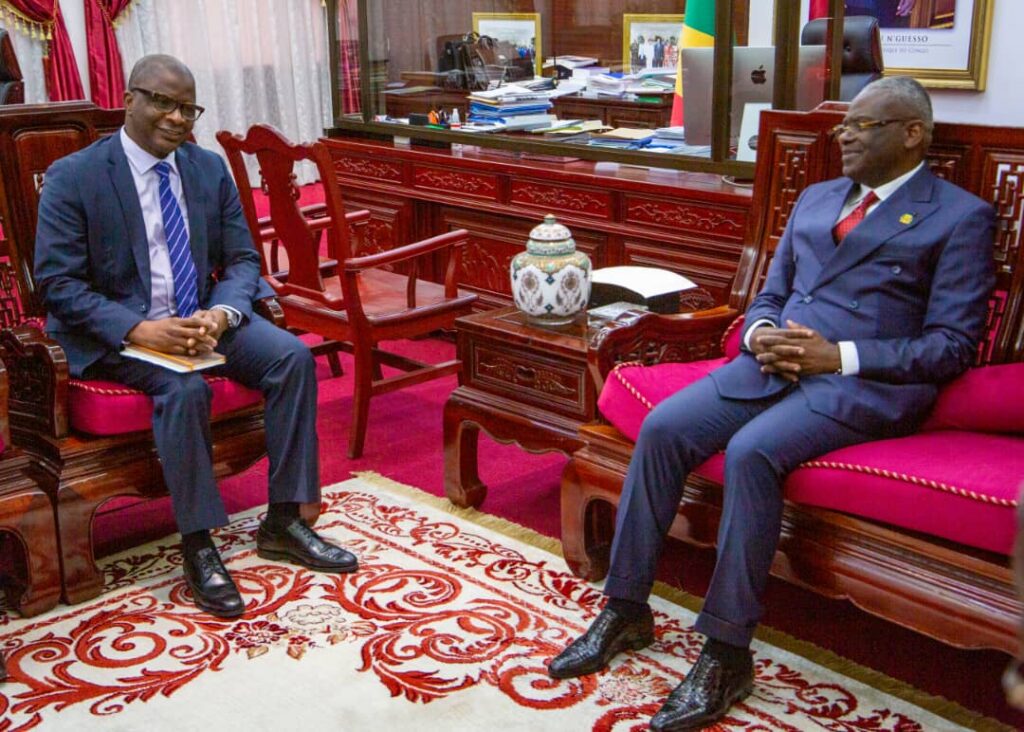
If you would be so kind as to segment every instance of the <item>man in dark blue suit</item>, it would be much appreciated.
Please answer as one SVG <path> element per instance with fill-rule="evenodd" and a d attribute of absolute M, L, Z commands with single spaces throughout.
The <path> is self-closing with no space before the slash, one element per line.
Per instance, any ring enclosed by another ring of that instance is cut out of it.
<path fill-rule="evenodd" d="M 155 55 L 142 58 L 133 69 L 125 96 L 125 124 L 121 131 L 54 163 L 46 174 L 39 210 L 34 274 L 49 315 L 47 331 L 64 347 L 72 376 L 118 381 L 152 396 L 154 438 L 183 542 L 184 574 L 199 608 L 223 617 L 241 615 L 245 606 L 208 533 L 228 520 L 214 479 L 210 432 L 210 389 L 199 373 L 178 373 L 121 355 L 126 343 L 174 354 L 222 353 L 227 362 L 216 371 L 264 393 L 269 464 L 269 510 L 256 535 L 259 556 L 287 560 L 321 571 L 350 572 L 358 568 L 355 556 L 320 539 L 299 516 L 299 504 L 320 501 L 316 426 L 317 388 L 313 358 L 304 343 L 253 312 L 253 301 L 273 293 L 260 276 L 260 264 L 229 173 L 221 158 L 187 141 L 202 108 L 197 105 L 192 72 L 174 57 Z"/>
<path fill-rule="evenodd" d="M 605 592 L 610 601 L 586 632 L 550 663 L 549 674 L 560 679 L 599 671 L 621 650 L 645 648 L 653 639 L 653 620 L 647 602 L 663 540 L 673 520 L 688 473 L 720 449 L 725 449 L 725 483 L 715 571 L 696 628 L 708 637 L 697 663 L 651 722 L 654 730 L 690 730 L 710 725 L 752 690 L 753 668 L 748 648 L 762 611 L 761 600 L 780 533 L 783 504 L 782 484 L 787 474 L 803 462 L 843 446 L 911 432 L 925 419 L 941 385 L 972 364 L 985 321 L 988 297 L 994 282 L 992 251 L 994 212 L 986 202 L 932 175 L 923 162 L 933 126 L 928 93 L 912 78 L 890 77 L 867 86 L 851 104 L 843 124 L 837 127 L 844 177 L 808 187 L 797 201 L 768 272 L 765 284 L 746 313 L 743 354 L 657 406 L 644 421 L 623 489 Z"/>
<path fill-rule="evenodd" d="M 917 0 L 846 0 L 845 5 L 845 15 L 849 16 L 862 15 L 868 15 L 878 18 L 880 28 L 906 28 L 910 26 L 911 15 Z"/>

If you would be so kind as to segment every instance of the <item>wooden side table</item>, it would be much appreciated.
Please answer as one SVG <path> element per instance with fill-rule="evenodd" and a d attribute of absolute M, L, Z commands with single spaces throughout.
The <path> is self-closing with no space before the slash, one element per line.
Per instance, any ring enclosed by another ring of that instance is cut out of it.
<path fill-rule="evenodd" d="M 465 316 L 456 320 L 459 358 L 463 361 L 462 383 L 451 393 L 444 410 L 445 491 L 449 500 L 461 507 L 478 507 L 486 496 L 487 489 L 478 476 L 477 447 L 480 428 L 498 442 L 515 443 L 529 452 L 560 451 L 568 455 L 580 447 L 577 428 L 596 417 L 596 390 L 587 368 L 588 331 L 585 316 L 575 323 L 559 329 L 531 325 L 516 308 L 509 307 Z"/>

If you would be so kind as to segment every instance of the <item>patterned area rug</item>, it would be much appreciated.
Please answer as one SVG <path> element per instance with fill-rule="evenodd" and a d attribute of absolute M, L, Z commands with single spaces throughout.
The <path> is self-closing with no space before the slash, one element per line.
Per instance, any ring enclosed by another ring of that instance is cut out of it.
<path fill-rule="evenodd" d="M 549 540 L 477 512 L 448 512 L 446 502 L 370 473 L 324 490 L 327 509 L 317 527 L 360 555 L 361 571 L 345 576 L 319 575 L 256 557 L 253 536 L 259 517 L 255 510 L 240 515 L 215 538 L 249 605 L 243 618 L 222 621 L 197 611 L 187 600 L 176 535 L 110 558 L 104 563 L 106 590 L 98 600 L 28 620 L 2 615 L 2 642 L 11 677 L 0 689 L 0 730 L 44 729 L 191 730 L 233 726 L 246 730 L 319 728 L 345 730 L 640 730 L 697 657 L 702 638 L 692 630 L 693 610 L 659 597 L 653 599 L 659 640 L 644 652 L 628 654 L 603 674 L 558 683 L 545 676 L 545 664 L 600 610 L 601 592 L 569 575 Z M 756 692 L 718 727 L 724 730 L 940 730 L 998 728 L 995 724 L 860 669 L 840 671 L 784 648 L 785 639 L 755 642 Z"/>

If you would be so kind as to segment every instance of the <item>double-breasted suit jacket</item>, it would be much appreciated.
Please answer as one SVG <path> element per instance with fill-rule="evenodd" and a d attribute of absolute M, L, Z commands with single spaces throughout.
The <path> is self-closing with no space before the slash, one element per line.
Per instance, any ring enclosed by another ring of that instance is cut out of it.
<path fill-rule="evenodd" d="M 787 319 L 816 330 L 832 342 L 853 341 L 859 360 L 859 378 L 827 374 L 802 378 L 799 384 L 812 410 L 867 432 L 886 433 L 893 424 L 910 425 L 922 419 L 937 395 L 937 385 L 959 374 L 973 362 L 986 319 L 987 298 L 994 282 L 992 249 L 993 211 L 991 205 L 922 169 L 874 209 L 838 246 L 830 233 L 854 184 L 845 177 L 810 186 L 799 197 L 771 264 L 764 287 L 747 309 L 747 328 L 764 318 L 784 328 Z M 790 384 L 779 376 L 762 373 L 754 355 L 746 353 L 711 374 L 722 397 L 748 399 L 767 397 L 784 389 Z"/>

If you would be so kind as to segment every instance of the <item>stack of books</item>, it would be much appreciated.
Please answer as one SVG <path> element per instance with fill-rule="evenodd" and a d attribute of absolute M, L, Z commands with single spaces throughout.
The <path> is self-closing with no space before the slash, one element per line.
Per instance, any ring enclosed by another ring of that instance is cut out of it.
<path fill-rule="evenodd" d="M 474 123 L 502 123 L 505 130 L 526 129 L 548 126 L 558 118 L 546 112 L 553 106 L 549 92 L 533 90 L 519 85 L 507 85 L 491 90 L 473 93 L 469 97 L 469 122 Z"/>
<path fill-rule="evenodd" d="M 624 149 L 637 149 L 647 146 L 655 136 L 654 130 L 648 129 L 624 128 L 616 128 L 608 131 L 592 134 L 588 142 L 589 146 Z"/>

